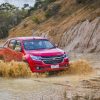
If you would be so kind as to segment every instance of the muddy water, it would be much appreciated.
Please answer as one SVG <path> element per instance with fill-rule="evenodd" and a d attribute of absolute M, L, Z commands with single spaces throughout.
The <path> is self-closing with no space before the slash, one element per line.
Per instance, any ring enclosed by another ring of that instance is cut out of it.
<path fill-rule="evenodd" d="M 53 76 L 46 78 L 36 78 L 18 79 L 14 79 L 0 78 L 0 100 L 68 100 L 89 100 L 100 100 L 100 95 L 99 97 L 100 91 L 100 56 L 97 54 L 81 54 L 71 53 L 70 59 L 73 61 L 74 61 L 81 58 L 89 60 L 95 71 L 93 73 L 86 75 L 71 75 Z"/>

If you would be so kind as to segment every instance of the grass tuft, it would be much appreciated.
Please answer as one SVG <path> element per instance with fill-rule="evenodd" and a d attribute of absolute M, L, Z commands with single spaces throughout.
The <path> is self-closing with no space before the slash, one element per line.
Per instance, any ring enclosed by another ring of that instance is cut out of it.
<path fill-rule="evenodd" d="M 30 69 L 26 63 L 22 62 L 18 62 L 14 61 L 8 62 L 0 61 L 0 76 L 5 77 L 16 77 L 14 78 L 23 77 L 30 77 L 31 76 L 31 72 Z"/>

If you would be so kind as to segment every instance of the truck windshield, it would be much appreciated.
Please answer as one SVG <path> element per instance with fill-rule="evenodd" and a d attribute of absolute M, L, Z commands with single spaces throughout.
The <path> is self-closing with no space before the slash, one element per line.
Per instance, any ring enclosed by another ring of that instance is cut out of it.
<path fill-rule="evenodd" d="M 35 40 L 24 40 L 24 42 L 23 42 L 25 50 L 33 50 L 46 49 L 51 49 L 56 47 L 52 44 L 52 43 L 47 40 L 39 39 Z"/>

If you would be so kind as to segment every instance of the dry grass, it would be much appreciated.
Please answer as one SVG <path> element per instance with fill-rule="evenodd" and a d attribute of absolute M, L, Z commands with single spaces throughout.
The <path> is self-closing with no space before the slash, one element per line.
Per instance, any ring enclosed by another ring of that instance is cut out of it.
<path fill-rule="evenodd" d="M 0 76 L 5 77 L 16 77 L 14 78 L 21 77 L 30 77 L 31 76 L 31 72 L 27 64 L 23 62 L 17 62 L 13 61 L 9 62 L 0 61 Z"/>

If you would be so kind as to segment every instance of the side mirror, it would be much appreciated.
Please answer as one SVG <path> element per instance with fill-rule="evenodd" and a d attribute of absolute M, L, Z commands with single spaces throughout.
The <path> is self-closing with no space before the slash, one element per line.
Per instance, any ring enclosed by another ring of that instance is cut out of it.
<path fill-rule="evenodd" d="M 16 46 L 15 51 L 20 52 L 22 51 L 22 48 L 21 47 L 17 47 Z"/>

